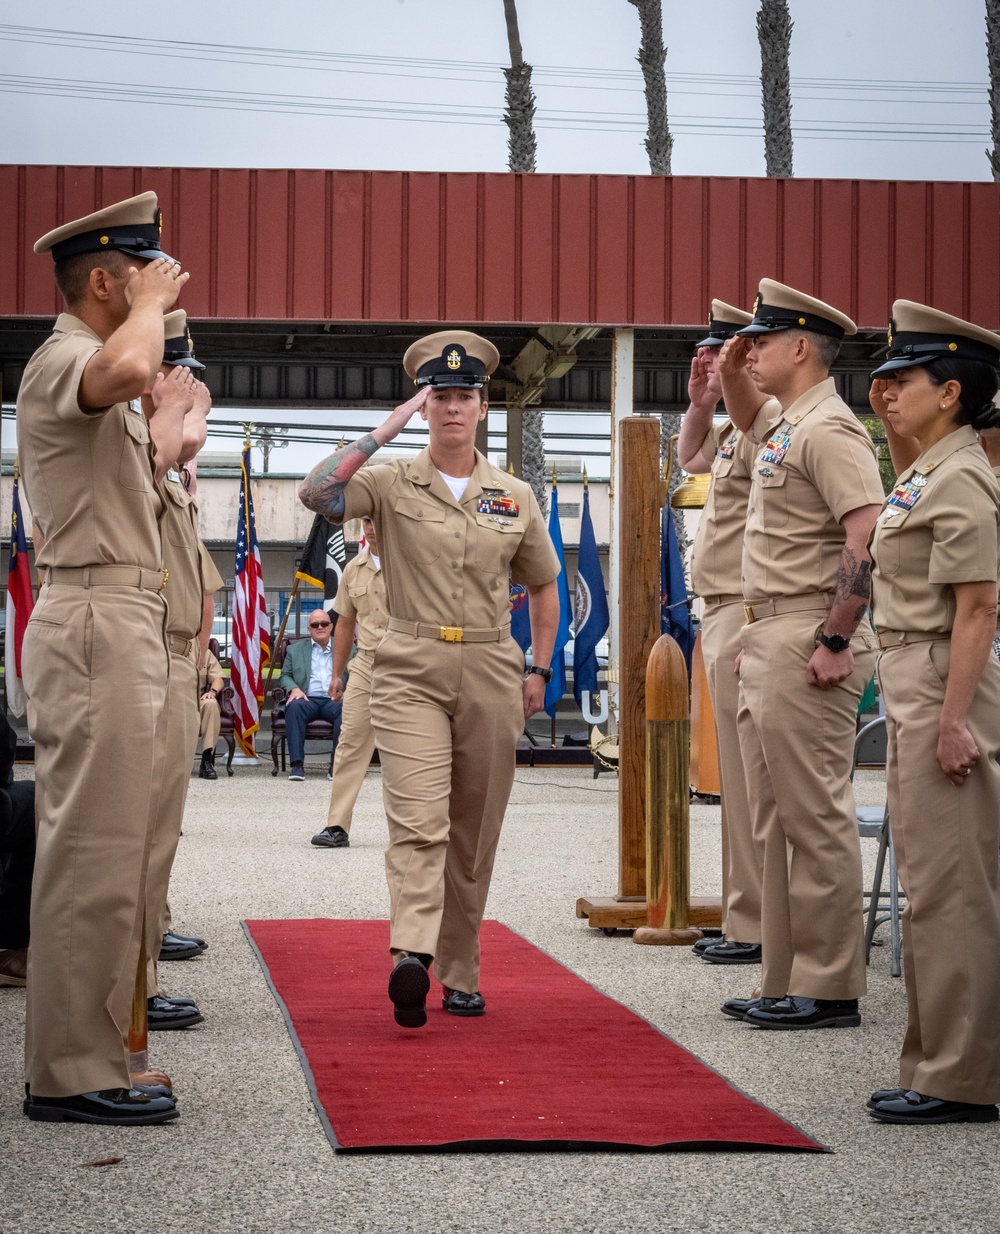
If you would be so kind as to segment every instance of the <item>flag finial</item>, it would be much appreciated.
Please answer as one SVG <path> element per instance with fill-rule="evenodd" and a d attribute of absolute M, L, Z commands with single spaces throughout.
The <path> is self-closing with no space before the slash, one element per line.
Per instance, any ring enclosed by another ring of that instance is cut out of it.
<path fill-rule="evenodd" d="M 13 465 L 13 477 L 15 484 L 19 482 L 19 457 L 15 454 Z"/>
<path fill-rule="evenodd" d="M 557 470 L 556 465 L 557 464 L 553 463 L 552 472 L 552 486 L 554 490 L 557 489 Z"/>
<path fill-rule="evenodd" d="M 508 463 L 507 473 L 511 475 L 515 475 L 515 470 L 512 461 Z"/>
<path fill-rule="evenodd" d="M 589 489 L 588 474 L 587 469 L 584 463 L 583 472 L 583 484 L 585 491 Z"/>
<path fill-rule="evenodd" d="M 250 422 L 244 422 L 243 426 L 245 434 L 244 446 L 244 450 L 250 448 L 252 444 L 251 434 L 256 425 Z"/>

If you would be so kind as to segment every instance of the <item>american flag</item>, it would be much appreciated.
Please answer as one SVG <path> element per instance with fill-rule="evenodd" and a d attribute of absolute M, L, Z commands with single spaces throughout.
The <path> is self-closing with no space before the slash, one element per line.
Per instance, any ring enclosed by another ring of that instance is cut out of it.
<path fill-rule="evenodd" d="M 18 479 L 15 465 L 15 477 L 13 486 L 11 539 L 8 572 L 5 632 L 5 681 L 8 709 L 17 717 L 25 711 L 26 700 L 21 677 L 22 646 L 27 623 L 33 608 L 33 597 L 23 521 L 20 504 Z"/>
<path fill-rule="evenodd" d="M 270 637 L 250 481 L 250 446 L 243 450 L 240 492 L 240 509 L 237 529 L 230 685 L 234 688 L 234 733 L 245 754 L 255 758 L 254 735 L 259 727 L 259 707 L 263 699 L 263 673 L 270 656 Z"/>

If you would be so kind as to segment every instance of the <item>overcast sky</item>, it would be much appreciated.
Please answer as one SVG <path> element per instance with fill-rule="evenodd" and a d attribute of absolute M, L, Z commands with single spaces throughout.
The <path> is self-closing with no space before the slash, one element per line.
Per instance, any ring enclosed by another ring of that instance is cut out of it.
<path fill-rule="evenodd" d="M 171 0 L 36 0 L 0 5 L 0 92 L 6 92 L 5 122 L 0 128 L 0 162 L 456 170 L 505 170 L 507 159 L 502 66 L 508 55 L 501 0 Z M 791 0 L 794 169 L 798 176 L 988 180 L 989 122 L 983 0 Z M 539 172 L 647 173 L 637 9 L 625 0 L 517 0 L 524 56 L 535 68 Z M 755 0 L 663 1 L 674 174 L 763 175 Z M 272 470 L 305 470 L 322 447 L 294 445 L 272 457 Z M 590 461 L 592 474 L 607 474 L 607 462 Z M 550 428 L 569 428 L 566 417 L 551 418 Z M 217 441 L 209 448 L 238 449 L 238 442 Z M 4 424 L 3 444 L 12 445 L 12 426 Z M 302 412 L 271 417 L 301 421 Z"/>
<path fill-rule="evenodd" d="M 502 65 L 508 55 L 501 0 L 174 0 L 37 0 L 0 6 L 1 90 L 8 92 L 7 121 L 0 130 L 0 162 L 330 167 L 436 170 L 505 170 Z M 984 0 L 791 0 L 793 105 L 796 175 L 879 178 L 989 179 Z M 647 172 L 642 84 L 635 58 L 639 40 L 638 11 L 626 0 L 518 0 L 524 58 L 535 67 L 540 172 Z M 763 174 L 755 0 L 662 0 L 675 174 Z"/>

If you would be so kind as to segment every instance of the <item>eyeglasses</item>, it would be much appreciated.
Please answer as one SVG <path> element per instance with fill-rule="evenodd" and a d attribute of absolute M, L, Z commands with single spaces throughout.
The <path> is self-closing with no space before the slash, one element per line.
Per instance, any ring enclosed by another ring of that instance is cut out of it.
<path fill-rule="evenodd" d="M 327 622 L 309 623 L 309 629 L 323 629 L 328 628 L 333 624 L 328 621 Z"/>

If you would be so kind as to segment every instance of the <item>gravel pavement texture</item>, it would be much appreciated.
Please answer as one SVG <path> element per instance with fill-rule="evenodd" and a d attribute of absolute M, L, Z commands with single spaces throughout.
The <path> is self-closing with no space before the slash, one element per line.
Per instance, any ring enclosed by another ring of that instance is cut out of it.
<path fill-rule="evenodd" d="M 871 1228 L 883 1234 L 995 1234 L 1000 1227 L 1000 1125 L 911 1128 L 874 1124 L 863 1105 L 872 1089 L 894 1085 L 906 1010 L 902 980 L 890 977 L 888 944 L 873 950 L 861 1029 L 763 1033 L 719 1014 L 724 998 L 751 994 L 759 969 L 709 966 L 683 948 L 636 947 L 627 935 L 608 937 L 573 916 L 578 895 L 614 893 L 617 882 L 617 780 L 582 769 L 518 770 L 495 870 L 488 915 L 509 925 L 600 989 L 637 1011 L 747 1092 L 833 1149 L 832 1154 L 708 1153 L 576 1153 L 334 1156 L 322 1131 L 283 1021 L 239 924 L 246 917 L 383 917 L 388 914 L 383 862 L 385 828 L 378 771 L 365 780 L 348 850 L 313 849 L 308 840 L 325 822 L 329 790 L 322 758 L 310 758 L 304 783 L 271 778 L 268 767 L 239 769 L 232 780 L 193 781 L 171 892 L 175 929 L 209 938 L 210 950 L 198 960 L 162 965 L 165 990 L 197 997 L 206 1022 L 187 1031 L 151 1035 L 151 1061 L 172 1075 L 182 1118 L 164 1127 L 122 1129 L 28 1122 L 21 1113 L 24 990 L 0 989 L 0 1234 L 264 1234 L 271 1231 L 418 1234 L 489 1232 L 572 1234 L 617 1229 L 743 1234 L 838 1234 Z M 719 893 L 719 808 L 692 807 L 693 894 Z M 880 774 L 859 775 L 858 802 L 875 804 L 884 792 Z M 869 878 L 877 842 L 862 841 Z M 121 1156 L 114 1166 L 81 1168 L 85 1162 Z"/>

